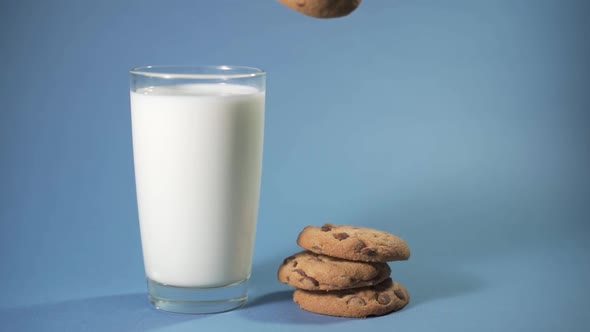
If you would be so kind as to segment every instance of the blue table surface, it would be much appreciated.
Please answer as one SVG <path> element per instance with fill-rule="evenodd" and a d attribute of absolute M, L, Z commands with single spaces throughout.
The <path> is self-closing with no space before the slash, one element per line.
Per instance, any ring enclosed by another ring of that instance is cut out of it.
<path fill-rule="evenodd" d="M 588 331 L 587 309 L 590 305 L 590 112 L 590 45 L 588 41 L 590 2 L 569 0 L 448 0 L 365 0 L 354 14 L 341 19 L 321 20 L 305 17 L 273 1 L 130 0 L 126 1 L 25 0 L 0 2 L 0 282 L 0 331 L 205 331 L 209 330 L 306 331 Z M 261 67 L 268 71 L 263 179 L 249 302 L 239 310 L 213 315 L 181 315 L 156 311 L 147 301 L 135 197 L 128 92 L 128 68 L 149 64 L 231 64 Z M 390 231 L 406 239 L 413 252 L 409 261 L 391 263 L 393 278 L 407 287 L 412 302 L 400 312 L 381 317 L 349 320 L 301 311 L 291 300 L 292 289 L 276 281 L 276 271 L 283 258 L 299 250 L 294 240 L 305 225 L 326 222 L 362 225 Z"/>

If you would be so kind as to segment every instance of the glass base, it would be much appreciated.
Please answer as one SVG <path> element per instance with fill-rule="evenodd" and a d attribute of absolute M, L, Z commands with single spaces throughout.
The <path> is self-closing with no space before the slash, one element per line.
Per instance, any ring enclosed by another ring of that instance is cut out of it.
<path fill-rule="evenodd" d="M 194 288 L 178 287 L 161 284 L 154 281 L 147 279 L 148 284 L 149 298 L 150 302 L 158 309 L 170 312 L 190 314 L 198 314 L 215 313 L 227 311 L 235 309 L 241 306 L 246 302 L 247 298 L 248 279 L 227 286 L 212 288 Z"/>

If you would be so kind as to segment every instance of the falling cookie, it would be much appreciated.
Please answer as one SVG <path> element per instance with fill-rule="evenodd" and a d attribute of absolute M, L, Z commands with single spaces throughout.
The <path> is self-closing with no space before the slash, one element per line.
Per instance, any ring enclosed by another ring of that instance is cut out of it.
<path fill-rule="evenodd" d="M 292 9 L 305 15 L 317 18 L 333 18 L 345 16 L 349 14 L 359 6 L 361 0 L 279 0 L 279 2 L 291 9 Z"/>

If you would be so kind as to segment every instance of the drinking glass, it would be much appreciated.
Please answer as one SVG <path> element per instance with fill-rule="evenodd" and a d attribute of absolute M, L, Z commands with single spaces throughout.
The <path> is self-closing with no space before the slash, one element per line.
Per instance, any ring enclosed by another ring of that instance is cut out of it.
<path fill-rule="evenodd" d="M 260 190 L 265 104 L 265 71 L 256 68 L 235 66 L 147 66 L 130 69 L 130 96 L 135 177 L 142 250 L 150 300 L 157 309 L 183 313 L 207 313 L 227 311 L 241 306 L 247 299 L 248 282 L 251 271 Z"/>

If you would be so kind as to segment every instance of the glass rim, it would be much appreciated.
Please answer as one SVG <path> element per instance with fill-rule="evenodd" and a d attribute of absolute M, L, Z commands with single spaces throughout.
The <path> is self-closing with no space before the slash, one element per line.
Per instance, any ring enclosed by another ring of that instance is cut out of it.
<path fill-rule="evenodd" d="M 149 65 L 134 67 L 129 70 L 129 74 L 147 77 L 169 79 L 230 79 L 249 78 L 266 75 L 265 71 L 255 67 L 231 65 Z M 190 72 L 190 70 L 202 70 L 204 73 L 194 72 Z"/>

